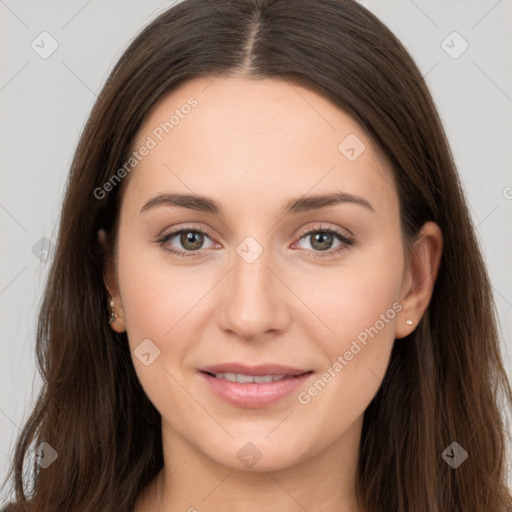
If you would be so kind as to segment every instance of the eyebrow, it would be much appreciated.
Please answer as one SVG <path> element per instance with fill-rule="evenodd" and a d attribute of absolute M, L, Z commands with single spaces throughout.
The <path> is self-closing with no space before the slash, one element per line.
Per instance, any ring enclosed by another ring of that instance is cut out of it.
<path fill-rule="evenodd" d="M 328 194 L 307 196 L 295 198 L 288 201 L 282 209 L 281 216 L 315 210 L 334 205 L 339 204 L 347 203 L 359 205 L 375 213 L 373 206 L 363 197 L 343 192 L 337 192 Z M 204 196 L 187 194 L 163 193 L 157 195 L 146 202 L 140 211 L 140 214 L 159 206 L 175 206 L 217 215 L 222 215 L 223 211 L 220 203 Z"/>

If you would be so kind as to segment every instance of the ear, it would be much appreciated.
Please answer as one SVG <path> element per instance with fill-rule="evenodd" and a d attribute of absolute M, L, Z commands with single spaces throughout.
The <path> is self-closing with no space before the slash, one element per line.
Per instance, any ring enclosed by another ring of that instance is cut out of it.
<path fill-rule="evenodd" d="M 431 298 L 439 270 L 443 247 L 443 238 L 441 230 L 435 222 L 426 222 L 422 228 L 418 239 L 414 242 L 405 274 L 400 303 L 402 307 L 396 326 L 395 338 L 402 338 L 410 334 L 418 324 L 427 308 Z M 406 320 L 411 320 L 412 324 L 408 325 Z"/>
<path fill-rule="evenodd" d="M 113 298 L 114 304 L 114 311 L 116 314 L 116 318 L 110 325 L 115 332 L 121 333 L 125 331 L 126 329 L 124 313 L 122 302 L 116 278 L 113 252 L 106 233 L 103 229 L 98 229 L 98 241 L 101 246 L 104 257 L 103 262 L 103 280 L 109 295 L 107 306 L 109 312 L 112 310 L 110 302 Z"/>

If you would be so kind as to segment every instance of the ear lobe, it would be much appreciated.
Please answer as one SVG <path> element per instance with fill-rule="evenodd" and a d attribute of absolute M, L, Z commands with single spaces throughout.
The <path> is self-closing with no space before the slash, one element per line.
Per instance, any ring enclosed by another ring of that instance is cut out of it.
<path fill-rule="evenodd" d="M 111 328 L 120 334 L 126 330 L 123 307 L 115 276 L 115 271 L 112 250 L 106 232 L 102 229 L 98 229 L 98 241 L 102 248 L 103 256 L 103 281 L 109 295 L 108 303 L 106 306 L 110 312 L 112 310 L 111 301 L 113 300 L 114 304 L 113 309 L 116 315 L 116 317 L 114 321 L 110 323 Z"/>
<path fill-rule="evenodd" d="M 435 222 L 426 222 L 421 230 L 419 238 L 415 242 L 411 250 L 409 265 L 404 280 L 404 287 L 401 301 L 402 309 L 398 318 L 395 330 L 395 338 L 402 338 L 410 334 L 421 319 L 429 304 L 439 271 L 443 247 L 443 238 L 441 230 Z M 407 323 L 408 319 L 413 323 Z"/>

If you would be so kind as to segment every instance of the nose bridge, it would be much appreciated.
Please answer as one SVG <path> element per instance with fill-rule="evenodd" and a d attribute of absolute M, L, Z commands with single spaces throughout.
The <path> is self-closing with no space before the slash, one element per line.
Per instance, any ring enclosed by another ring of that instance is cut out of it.
<path fill-rule="evenodd" d="M 219 324 L 221 328 L 236 332 L 240 337 L 253 338 L 269 330 L 279 330 L 283 328 L 286 321 L 285 300 L 283 296 L 283 286 L 268 267 L 272 267 L 272 252 L 261 245 L 252 237 L 247 237 L 236 248 L 233 254 L 232 265 L 232 270 L 227 277 L 226 288 L 218 313 Z"/>

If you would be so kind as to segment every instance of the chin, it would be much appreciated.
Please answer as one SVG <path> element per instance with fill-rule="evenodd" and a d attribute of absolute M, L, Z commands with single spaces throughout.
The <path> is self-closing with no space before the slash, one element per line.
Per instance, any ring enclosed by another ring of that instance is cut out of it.
<path fill-rule="evenodd" d="M 264 437 L 268 434 L 261 434 L 260 437 L 254 436 L 246 436 L 230 440 L 229 443 L 224 443 L 221 450 L 208 453 L 207 454 L 211 459 L 222 465 L 238 471 L 263 472 L 284 470 L 304 460 L 313 450 L 303 446 L 298 447 L 298 442 L 288 439 L 286 443 L 284 439 L 276 437 L 275 441 Z"/>

